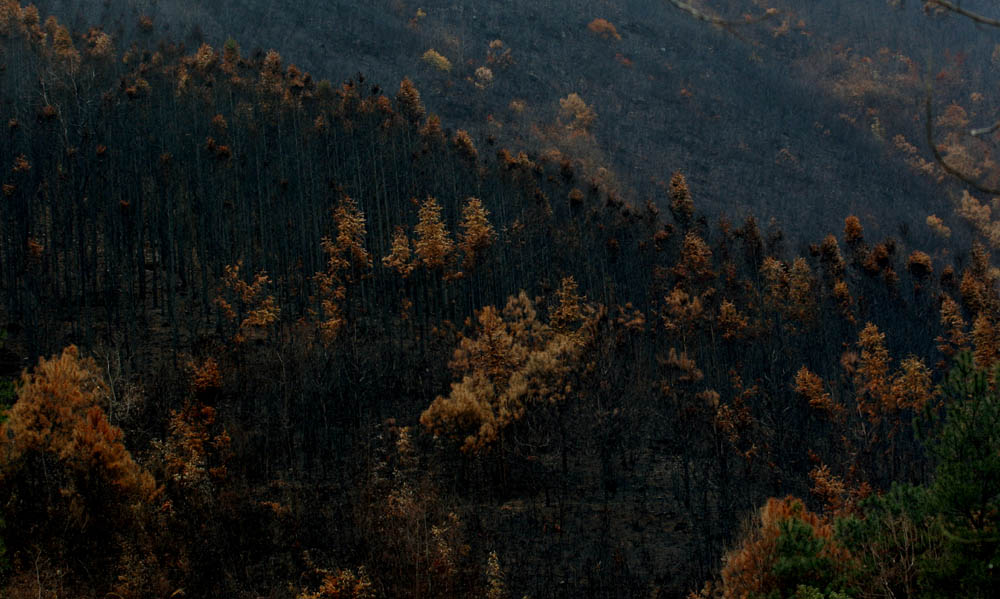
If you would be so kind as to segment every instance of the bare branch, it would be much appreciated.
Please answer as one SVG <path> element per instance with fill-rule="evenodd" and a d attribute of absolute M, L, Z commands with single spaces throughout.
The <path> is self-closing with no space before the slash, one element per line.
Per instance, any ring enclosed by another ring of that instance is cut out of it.
<path fill-rule="evenodd" d="M 948 11 L 961 15 L 975 22 L 993 27 L 1000 28 L 1000 19 L 995 19 L 970 11 L 959 6 L 948 0 L 927 0 L 924 6 L 936 6 Z"/>
<path fill-rule="evenodd" d="M 778 10 L 774 8 L 767 9 L 765 13 L 755 16 L 748 16 L 742 21 L 729 20 L 702 12 L 702 11 L 681 0 L 668 0 L 672 5 L 697 19 L 728 29 L 733 27 L 757 23 L 778 14 Z"/>
<path fill-rule="evenodd" d="M 960 171 L 947 163 L 944 159 L 933 140 L 932 88 L 928 84 L 925 103 L 926 113 L 925 117 L 926 137 L 926 141 L 932 152 L 934 159 L 946 173 L 962 181 L 966 184 L 979 192 L 991 195 L 1000 195 L 1000 189 L 991 188 L 977 181 L 967 174 Z M 1000 127 L 999 122 L 994 128 Z"/>
<path fill-rule="evenodd" d="M 988 127 L 979 128 L 970 130 L 970 135 L 975 137 L 990 134 L 1000 129 L 1000 121 L 998 121 L 992 125 Z"/>

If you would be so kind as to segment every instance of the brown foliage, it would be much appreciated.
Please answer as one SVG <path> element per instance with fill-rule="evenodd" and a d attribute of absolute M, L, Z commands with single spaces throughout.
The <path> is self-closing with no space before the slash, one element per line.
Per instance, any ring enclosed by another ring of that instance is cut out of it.
<path fill-rule="evenodd" d="M 833 289 L 833 296 L 837 303 L 841 313 L 844 318 L 853 324 L 856 320 L 851 307 L 854 302 L 846 282 L 840 280 L 835 283 Z"/>
<path fill-rule="evenodd" d="M 100 477 L 127 496 L 148 498 L 154 490 L 151 477 L 136 464 L 122 442 L 122 431 L 106 421 L 102 405 L 108 388 L 96 373 L 98 368 L 91 359 L 81 358 L 75 346 L 69 346 L 58 356 L 47 360 L 42 357 L 34 371 L 23 373 L 18 392 L 18 400 L 8 412 L 8 418 L 0 430 L 3 442 L 3 474 L 33 453 L 52 456 L 66 467 L 80 473 Z"/>
<path fill-rule="evenodd" d="M 314 278 L 318 285 L 321 312 L 320 319 L 320 331 L 325 342 L 332 342 L 345 322 L 342 310 L 342 304 L 347 296 L 348 285 L 365 276 L 372 265 L 372 258 L 364 246 L 364 240 L 367 233 L 365 216 L 352 198 L 344 196 L 333 211 L 337 234 L 334 240 L 324 236 L 321 245 L 327 257 L 327 266 L 325 271 L 315 273 Z"/>
<path fill-rule="evenodd" d="M 400 108 L 400 112 L 412 123 L 416 123 L 423 119 L 426 111 L 421 100 L 420 94 L 412 82 L 408 78 L 404 78 L 401 82 L 396 99 Z"/>
<path fill-rule="evenodd" d="M 67 28 L 58 24 L 53 17 L 49 17 L 46 23 L 49 27 L 52 40 L 52 49 L 57 63 L 69 73 L 75 73 L 80 66 L 81 58 L 79 53 L 75 48 L 71 34 Z"/>
<path fill-rule="evenodd" d="M 364 240 L 367 233 L 365 216 L 352 198 L 344 196 L 334 211 L 334 216 L 337 232 L 334 255 L 328 255 L 329 260 L 333 260 L 336 271 L 350 268 L 367 269 L 372 266 L 372 260 L 364 245 Z"/>
<path fill-rule="evenodd" d="M 836 237 L 831 234 L 825 237 L 820 247 L 821 262 L 826 270 L 828 276 L 835 278 L 840 278 L 843 274 L 845 269 L 845 265 Z"/>
<path fill-rule="evenodd" d="M 660 360 L 662 365 L 666 367 L 676 378 L 676 382 L 687 384 L 697 383 L 704 379 L 704 373 L 698 368 L 694 359 L 690 358 L 686 352 L 682 351 L 679 354 L 676 349 L 671 346 L 666 359 Z M 669 389 L 661 387 L 661 392 L 669 392 Z"/>
<path fill-rule="evenodd" d="M 795 391 L 801 396 L 806 399 L 811 407 L 825 412 L 835 419 L 842 418 L 844 411 L 843 406 L 836 402 L 825 389 L 821 378 L 803 366 L 795 376 Z"/>
<path fill-rule="evenodd" d="M 475 267 L 484 252 L 492 245 L 496 238 L 496 233 L 488 219 L 489 213 L 479 199 L 469 197 L 462 211 L 462 220 L 459 225 L 460 229 L 458 248 L 464 255 L 462 267 L 467 271 Z"/>
<path fill-rule="evenodd" d="M 420 206 L 418 223 L 414 228 L 417 238 L 415 242 L 415 252 L 422 265 L 429 269 L 442 269 L 450 259 L 454 246 L 453 242 L 441 217 L 442 208 L 435 198 L 430 197 Z"/>
<path fill-rule="evenodd" d="M 850 245 L 854 245 L 863 241 L 863 228 L 859 219 L 855 216 L 851 215 L 845 219 L 844 236 L 845 241 Z"/>
<path fill-rule="evenodd" d="M 24 154 L 21 154 L 15 158 L 12 171 L 15 173 L 26 172 L 30 170 L 31 166 L 27 158 Z"/>
<path fill-rule="evenodd" d="M 890 357 L 885 345 L 885 336 L 873 323 L 868 323 L 859 334 L 858 346 L 861 351 L 854 377 L 858 410 L 872 422 L 877 422 L 885 415 L 893 414 L 903 409 L 920 410 L 935 394 L 931 379 L 931 373 L 921 360 L 911 357 L 902 360 L 898 371 L 894 373 L 890 370 Z"/>
<path fill-rule="evenodd" d="M 701 297 L 695 295 L 693 296 L 678 286 L 663 298 L 664 307 L 662 317 L 665 330 L 670 333 L 679 335 L 682 339 L 686 339 L 700 323 L 704 314 L 704 309 Z"/>
<path fill-rule="evenodd" d="M 199 48 L 194 57 L 193 65 L 199 72 L 206 74 L 212 71 L 218 63 L 219 57 L 215 50 L 207 43 L 203 43 Z"/>
<path fill-rule="evenodd" d="M 1000 358 L 1000 330 L 986 313 L 979 313 L 973 322 L 972 336 L 974 347 L 974 357 L 977 368 L 987 371 L 990 371 Z"/>
<path fill-rule="evenodd" d="M 76 347 L 70 346 L 59 355 L 49 359 L 42 358 L 33 370 L 22 375 L 18 390 L 18 400 L 7 413 L 8 419 L 0 428 L 0 499 L 9 522 L 17 525 L 4 530 L 5 541 L 15 557 L 30 547 L 43 548 L 53 555 L 62 555 L 78 564 L 96 564 L 117 554 L 116 545 L 112 540 L 113 535 L 125 533 L 136 525 L 135 510 L 158 493 L 152 476 L 135 462 L 124 444 L 122 430 L 108 422 L 104 409 L 108 387 L 97 374 L 98 369 L 93 360 L 81 357 Z M 107 569 L 110 564 L 100 563 L 100 568 Z"/>
<path fill-rule="evenodd" d="M 950 357 L 957 353 L 968 349 L 968 339 L 965 329 L 967 324 L 963 317 L 960 306 L 948 294 L 943 295 L 940 311 L 940 324 L 944 327 L 947 337 L 941 336 L 937 337 L 938 348 L 945 356 Z"/>
<path fill-rule="evenodd" d="M 817 314 L 816 282 L 808 265 L 804 258 L 796 258 L 791 268 L 779 260 L 768 256 L 764 260 L 760 270 L 766 288 L 765 305 L 786 319 L 785 327 L 790 333 L 798 331 L 799 327 L 812 325 L 815 321 Z"/>
<path fill-rule="evenodd" d="M 191 364 L 192 371 L 191 382 L 191 386 L 196 395 L 201 395 L 211 393 L 219 390 L 222 385 L 222 376 L 217 362 L 213 357 L 208 357 L 200 364 Z"/>
<path fill-rule="evenodd" d="M 930 257 L 925 253 L 915 249 L 910 255 L 907 262 L 907 268 L 913 276 L 919 279 L 927 279 L 933 272 L 933 268 Z"/>
<path fill-rule="evenodd" d="M 882 410 L 893 408 L 889 393 L 889 354 L 884 344 L 885 336 L 874 324 L 868 323 L 859 334 L 858 346 L 861 350 L 860 362 L 855 376 L 855 380 L 858 390 L 857 398 L 859 409 L 874 421 Z"/>
<path fill-rule="evenodd" d="M 411 259 L 411 242 L 402 226 L 398 226 L 395 230 L 393 236 L 390 253 L 381 260 L 384 267 L 394 269 L 405 279 L 414 269 L 417 265 Z"/>
<path fill-rule="evenodd" d="M 562 332 L 569 331 L 571 326 L 578 325 L 584 315 L 581 302 L 583 298 L 577 293 L 578 289 L 577 283 L 573 277 L 567 277 L 562 279 L 560 287 L 556 292 L 558 304 L 550 314 L 550 324 L 554 330 Z"/>
<path fill-rule="evenodd" d="M 473 141 L 468 132 L 460 128 L 456 133 L 453 139 L 453 144 L 461 155 L 474 162 L 478 157 L 478 152 Z"/>
<path fill-rule="evenodd" d="M 808 474 L 813 484 L 810 490 L 812 494 L 822 500 L 826 514 L 833 516 L 842 514 L 845 510 L 845 500 L 847 496 L 847 488 L 843 480 L 831 472 L 826 464 L 822 464 L 813 468 Z"/>
<path fill-rule="evenodd" d="M 888 267 L 891 253 L 888 245 L 881 243 L 876 245 L 872 251 L 868 253 L 863 262 L 862 267 L 868 274 L 875 275 L 881 272 Z"/>
<path fill-rule="evenodd" d="M 237 344 L 244 343 L 252 336 L 258 337 L 266 335 L 267 329 L 279 319 L 280 309 L 272 295 L 266 294 L 266 290 L 270 283 L 270 279 L 264 271 L 258 272 L 250 282 L 244 281 L 240 273 L 242 260 L 235 265 L 226 265 L 222 283 L 214 301 L 227 321 L 236 327 L 231 339 Z"/>
<path fill-rule="evenodd" d="M 812 322 L 816 317 L 816 309 L 815 284 L 810 267 L 804 258 L 799 257 L 794 260 L 788 279 L 789 316 L 802 323 Z"/>
<path fill-rule="evenodd" d="M 932 214 L 927 217 L 925 222 L 935 233 L 946 239 L 951 237 L 951 229 L 945 225 L 942 219 Z"/>
<path fill-rule="evenodd" d="M 982 203 L 967 191 L 963 189 L 963 194 L 958 203 L 956 210 L 959 216 L 966 220 L 979 235 L 983 239 L 993 248 L 1000 248 L 1000 221 L 993 220 L 994 213 L 1000 206 L 1000 201 L 995 198 L 990 204 Z"/>
<path fill-rule="evenodd" d="M 162 470 L 162 475 L 174 493 L 180 490 L 185 493 L 192 492 L 209 493 L 206 483 L 222 481 L 227 475 L 226 462 L 231 441 L 227 432 L 216 425 L 217 414 L 214 408 L 198 401 L 188 401 L 181 410 L 172 411 L 169 423 L 169 435 L 166 441 L 156 443 L 157 454 L 156 459 Z M 188 499 L 196 501 L 200 498 L 191 495 Z"/>
<path fill-rule="evenodd" d="M 111 38 L 108 34 L 95 28 L 90 30 L 87 39 L 87 54 L 96 59 L 108 59 L 113 55 L 114 50 Z"/>
<path fill-rule="evenodd" d="M 723 338 L 729 341 L 733 341 L 741 339 L 745 336 L 748 326 L 748 322 L 747 317 L 738 310 L 732 302 L 728 300 L 724 300 L 720 306 L 717 321 L 723 334 Z"/>
<path fill-rule="evenodd" d="M 494 75 L 492 69 L 485 66 L 480 66 L 475 71 L 475 78 L 473 81 L 474 86 L 481 90 L 488 88 L 494 82 Z"/>
<path fill-rule="evenodd" d="M 315 592 L 304 592 L 298 595 L 298 599 L 374 599 L 377 595 L 372 582 L 363 568 L 359 568 L 357 572 L 349 570 L 338 570 L 331 572 L 325 572 L 319 587 Z"/>
<path fill-rule="evenodd" d="M 489 43 L 487 53 L 486 63 L 503 68 L 508 67 L 514 63 L 510 48 L 505 46 L 503 41 L 499 39 L 495 39 Z"/>
<path fill-rule="evenodd" d="M 443 72 L 450 72 L 452 68 L 451 62 L 444 56 L 432 48 L 427 50 L 421 57 L 424 62 L 436 69 Z"/>
<path fill-rule="evenodd" d="M 685 226 L 689 223 L 694 213 L 694 205 L 691 194 L 686 179 L 682 173 L 678 171 L 673 174 L 669 183 L 669 188 L 668 193 L 670 201 L 670 209 L 674 217 L 678 224 Z"/>
<path fill-rule="evenodd" d="M 596 18 L 587 25 L 588 30 L 594 34 L 604 39 L 613 39 L 617 41 L 621 41 L 621 37 L 612 23 L 603 18 Z"/>
<path fill-rule="evenodd" d="M 420 462 L 420 453 L 415 450 L 410 427 L 396 427 L 394 421 L 388 420 L 381 435 L 374 465 L 362 490 L 362 502 L 355 515 L 356 524 L 364 535 L 369 549 L 369 562 L 375 587 L 389 597 L 433 597 L 447 598 L 461 596 L 468 585 L 470 548 L 465 539 L 465 524 L 455 512 L 449 510 L 426 465 Z M 346 592 L 370 591 L 364 580 L 364 573 L 359 568 L 352 585 L 347 585 Z"/>
<path fill-rule="evenodd" d="M 712 253 L 708 246 L 700 236 L 693 232 L 689 232 L 685 237 L 682 245 L 680 259 L 673 272 L 680 278 L 690 282 L 705 282 L 714 278 L 715 274 L 712 269 Z"/>
<path fill-rule="evenodd" d="M 576 93 L 572 93 L 567 96 L 559 100 L 560 110 L 560 116 L 567 128 L 584 132 L 589 132 L 595 121 L 597 116 L 593 108 L 587 105 L 581 97 Z"/>
<path fill-rule="evenodd" d="M 935 396 L 936 392 L 933 387 L 931 372 L 921 360 L 911 356 L 900 361 L 900 370 L 894 375 L 891 389 L 896 409 L 911 409 L 918 412 Z"/>
<path fill-rule="evenodd" d="M 777 551 L 782 522 L 789 519 L 797 519 L 809 526 L 813 538 L 825 540 L 822 554 L 830 559 L 835 568 L 842 569 L 847 568 L 851 554 L 834 540 L 833 525 L 809 511 L 799 499 L 790 496 L 783 499 L 771 498 L 759 512 L 750 529 L 745 532 L 739 546 L 726 554 L 722 574 L 722 598 L 727 599 L 742 599 L 749 597 L 765 596 L 778 589 L 778 582 L 772 571 L 778 557 Z"/>
<path fill-rule="evenodd" d="M 440 118 L 435 114 L 430 114 L 423 125 L 419 128 L 418 132 L 425 140 L 439 143 L 443 143 L 445 139 Z"/>
<path fill-rule="evenodd" d="M 446 436 L 461 442 L 462 452 L 479 453 L 490 448 L 509 426 L 520 420 L 533 403 L 562 403 L 572 391 L 568 378 L 574 366 L 575 358 L 584 342 L 584 327 L 574 331 L 560 332 L 539 320 L 533 303 L 523 292 L 517 297 L 511 297 L 502 313 L 490 305 L 477 312 L 478 330 L 475 338 L 463 337 L 450 364 L 452 370 L 463 379 L 453 384 L 448 397 L 439 396 L 421 416 L 421 424 L 435 435 Z M 562 318 L 570 318 L 573 291 L 571 283 L 564 282 L 564 302 L 555 312 Z"/>

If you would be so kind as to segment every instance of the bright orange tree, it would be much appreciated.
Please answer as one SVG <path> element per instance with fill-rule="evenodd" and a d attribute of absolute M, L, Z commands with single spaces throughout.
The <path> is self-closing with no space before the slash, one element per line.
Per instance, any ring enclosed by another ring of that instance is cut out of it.
<path fill-rule="evenodd" d="M 504 430 L 523 418 L 533 404 L 561 404 L 573 391 L 570 376 L 588 334 L 587 319 L 594 311 L 581 303 L 575 292 L 576 284 L 571 277 L 563 280 L 559 304 L 553 312 L 552 322 L 547 324 L 539 319 L 534 304 L 523 291 L 516 297 L 511 297 L 502 312 L 489 305 L 477 312 L 477 332 L 475 337 L 462 338 L 449 366 L 462 380 L 454 383 L 448 396 L 438 397 L 421 416 L 421 424 L 432 433 L 461 441 L 463 452 L 474 453 L 486 451 L 503 438 Z M 570 327 L 574 322 L 583 322 L 582 327 Z"/>
<path fill-rule="evenodd" d="M 5 539 L 15 561 L 28 551 L 33 557 L 44 553 L 51 559 L 63 559 L 70 564 L 101 566 L 102 574 L 109 577 L 116 552 L 114 538 L 135 526 L 135 510 L 158 493 L 152 476 L 135 462 L 124 444 L 122 430 L 108 422 L 104 409 L 108 390 L 93 360 L 81 357 L 75 346 L 69 346 L 58 356 L 40 360 L 34 370 L 23 374 L 17 389 L 18 400 L 8 412 L 8 419 L 0 428 L 0 501 L 8 524 Z"/>

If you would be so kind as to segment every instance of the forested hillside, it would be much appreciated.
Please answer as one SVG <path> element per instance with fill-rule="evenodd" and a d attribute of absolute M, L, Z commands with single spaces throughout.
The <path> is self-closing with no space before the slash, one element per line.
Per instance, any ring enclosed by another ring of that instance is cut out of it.
<path fill-rule="evenodd" d="M 988 92 L 990 79 L 968 72 L 973 65 L 990 65 L 991 42 L 972 45 L 960 22 L 927 19 L 915 5 L 901 10 L 864 0 L 829 3 L 778 3 L 781 14 L 733 33 L 706 25 L 665 0 L 514 2 L 333 1 L 318 7 L 301 1 L 195 3 L 167 0 L 152 3 L 124 0 L 45 0 L 38 5 L 81 31 L 99 24 L 126 47 L 133 42 L 150 47 L 162 39 L 185 43 L 191 52 L 205 41 L 218 48 L 233 37 L 250 53 L 275 48 L 303 68 L 339 83 L 360 73 L 385 85 L 409 77 L 420 87 L 429 111 L 482 139 L 492 136 L 513 150 L 561 152 L 582 163 L 639 203 L 661 196 L 672 172 L 682 169 L 700 193 L 700 207 L 714 217 L 778 219 L 796 246 L 821 237 L 847 214 L 857 214 L 866 228 L 881 235 L 913 235 L 913 242 L 926 246 L 932 239 L 922 219 L 933 213 L 947 220 L 951 203 L 928 179 L 910 175 L 891 142 L 898 133 L 921 146 L 923 159 L 931 159 L 909 121 L 923 98 L 923 86 L 902 76 L 922 78 L 928 68 L 955 70 L 955 80 L 978 80 L 982 87 L 940 96 L 942 108 L 957 98 L 965 103 L 970 91 Z M 734 20 L 765 13 L 763 2 L 728 0 L 699 5 Z M 590 110 L 586 127 L 569 135 L 552 123 L 575 117 L 562 106 L 573 93 Z M 867 67 L 882 46 L 904 55 L 912 64 Z M 873 94 L 866 105 L 851 94 L 888 86 L 897 90 L 890 96 Z M 952 54 L 976 52 L 961 66 L 954 65 Z M 871 124 L 880 117 L 885 136 L 873 135 Z M 941 45 L 929 50 L 927 38 Z"/>
<path fill-rule="evenodd" d="M 446 45 L 435 7 L 333 5 L 342 37 L 288 43 L 309 51 L 248 50 L 261 41 L 240 29 L 218 42 L 213 19 L 308 31 L 308 15 L 218 3 L 184 15 L 170 6 L 50 5 L 60 19 L 10 0 L 0 0 L 0 325 L 0 595 L 12 597 L 748 597 L 991 596 L 996 580 L 1000 415 L 996 393 L 1000 307 L 987 200 L 943 167 L 960 154 L 987 184 L 992 172 L 979 140 L 958 134 L 970 111 L 932 123 L 947 140 L 945 162 L 885 138 L 922 128 L 920 100 L 874 138 L 865 102 L 848 107 L 830 76 L 801 74 L 812 47 L 767 49 L 759 43 L 792 12 L 752 8 L 767 19 L 721 31 L 672 5 L 616 8 L 597 22 L 598 4 L 565 8 L 580 48 L 611 53 L 601 94 L 561 77 L 547 83 L 529 65 L 579 49 L 573 42 L 526 50 L 564 36 L 557 31 L 493 38 L 501 16 L 546 24 L 542 17 L 477 3 L 444 23 L 466 23 L 464 54 Z M 662 17 L 691 37 L 670 42 L 664 74 L 714 65 L 661 100 L 662 81 L 640 77 L 644 112 L 627 118 L 601 106 L 642 72 L 641 25 Z M 707 103 L 699 94 L 725 89 L 738 52 L 760 86 Z M 328 68 L 339 51 L 359 59 L 348 79 Z M 953 94 L 938 84 L 930 100 L 935 111 Z M 714 48 L 710 60 L 686 59 L 691 48 Z M 832 85 L 823 100 L 806 99 L 823 81 Z M 595 61 L 565 54 L 566 66 Z M 393 57 L 415 51 L 410 67 Z M 185 18 L 204 27 L 192 37 Z"/>

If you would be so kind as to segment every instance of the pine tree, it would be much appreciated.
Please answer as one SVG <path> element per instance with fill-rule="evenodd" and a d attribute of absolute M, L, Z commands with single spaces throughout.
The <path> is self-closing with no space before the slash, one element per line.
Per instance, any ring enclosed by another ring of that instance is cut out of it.
<path fill-rule="evenodd" d="M 416 254 L 423 266 L 431 270 L 439 270 L 444 268 L 450 260 L 454 244 L 441 217 L 442 208 L 435 198 L 429 197 L 422 204 L 419 211 L 419 220 L 414 229 L 417 237 L 414 245 Z"/>
<path fill-rule="evenodd" d="M 669 196 L 670 202 L 669 206 L 676 222 L 683 227 L 687 227 L 689 225 L 694 213 L 694 205 L 691 194 L 685 176 L 679 171 L 673 174 L 669 183 Z"/>
<path fill-rule="evenodd" d="M 462 210 L 462 220 L 459 226 L 460 228 L 458 248 L 464 255 L 462 266 L 466 271 L 471 271 L 480 260 L 484 252 L 490 247 L 497 237 L 495 230 L 488 220 L 489 212 L 485 208 L 480 200 L 476 198 L 468 198 Z"/>

